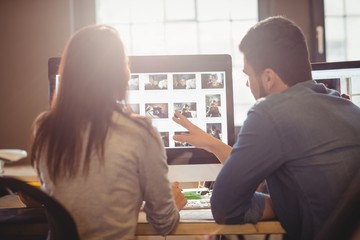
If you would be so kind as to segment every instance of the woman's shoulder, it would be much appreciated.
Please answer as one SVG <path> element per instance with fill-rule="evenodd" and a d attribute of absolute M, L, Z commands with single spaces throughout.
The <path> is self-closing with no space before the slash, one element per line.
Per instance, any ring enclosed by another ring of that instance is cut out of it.
<path fill-rule="evenodd" d="M 146 144 L 146 145 L 150 144 L 161 145 L 160 133 L 157 130 L 152 124 L 152 120 L 150 118 L 136 114 L 130 114 L 130 115 L 119 113 L 115 113 L 113 116 L 113 126 L 111 132 L 111 136 L 117 136 L 121 138 L 128 138 L 129 141 L 138 142 L 142 142 L 139 144 Z"/>
<path fill-rule="evenodd" d="M 135 113 L 123 113 L 115 112 L 113 116 L 113 121 L 115 125 L 116 126 L 121 128 L 125 127 L 129 130 L 139 132 L 151 132 L 155 131 L 154 127 L 152 125 L 152 121 L 149 117 L 140 115 Z"/>

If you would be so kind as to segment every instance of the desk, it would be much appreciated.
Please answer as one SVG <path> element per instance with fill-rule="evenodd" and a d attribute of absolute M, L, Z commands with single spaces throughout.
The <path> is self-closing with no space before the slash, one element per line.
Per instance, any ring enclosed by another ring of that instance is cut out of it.
<path fill-rule="evenodd" d="M 249 224 L 227 225 L 222 225 L 215 223 L 213 219 L 193 219 L 189 218 L 189 215 L 192 215 L 192 211 L 197 215 L 199 211 L 189 210 L 181 210 L 181 218 L 180 222 L 177 226 L 169 235 L 234 235 L 241 234 L 245 235 L 258 234 L 282 234 L 286 233 L 278 221 L 263 221 L 256 224 Z M 157 234 L 150 224 L 146 222 L 145 217 L 145 213 L 140 213 L 139 222 L 137 226 L 136 235 L 139 236 L 148 236 L 157 235 Z M 209 211 L 205 214 L 211 215 L 210 210 L 199 210 L 202 211 Z M 183 213 L 185 213 L 185 217 Z"/>
<path fill-rule="evenodd" d="M 279 222 L 275 221 L 265 221 L 254 224 L 228 225 L 220 225 L 215 223 L 212 217 L 210 209 L 206 210 L 183 210 L 180 212 L 181 216 L 180 222 L 170 235 L 231 235 L 242 234 L 246 235 L 257 234 L 284 234 L 285 230 L 281 226 Z M 36 183 L 38 180 L 34 170 L 29 166 L 20 166 L 13 169 L 9 167 L 6 171 L 6 175 L 19 176 L 19 178 L 27 182 Z M 136 235 L 139 236 L 155 236 L 157 234 L 150 224 L 146 222 L 145 212 L 141 212 L 139 216 L 139 221 L 137 226 Z M 46 222 L 37 227 L 39 228 L 34 227 L 29 229 L 30 231 L 45 234 L 47 233 L 47 227 Z M 19 174 L 20 171 L 23 174 Z"/>
<path fill-rule="evenodd" d="M 34 168 L 29 164 L 13 164 L 9 163 L 11 164 L 6 164 L 4 168 L 4 171 L 3 175 L 6 176 L 15 177 L 20 179 L 26 182 L 33 182 L 31 183 L 39 182 L 39 180 L 36 172 Z"/>
<path fill-rule="evenodd" d="M 198 220 L 188 218 L 193 210 L 183 210 L 182 212 L 187 212 L 188 215 L 181 219 L 179 224 L 177 226 L 168 236 L 180 236 L 213 235 L 251 235 L 274 234 L 284 234 L 285 232 L 278 221 L 263 221 L 256 224 L 223 225 L 216 224 L 213 220 L 206 220 L 202 219 Z M 11 224 L 0 224 L 0 236 L 6 234 L 19 234 L 19 228 L 23 237 L 24 235 L 31 236 L 46 236 L 48 231 L 46 215 L 43 209 L 29 208 L 19 208 L 17 209 L 2 209 L 10 212 L 10 215 L 14 215 L 15 212 L 24 211 L 29 212 L 32 220 L 26 220 L 25 214 L 18 222 L 14 222 Z M 139 220 L 136 231 L 136 236 L 154 236 L 158 235 L 149 223 L 145 219 L 145 213 L 141 212 L 139 216 Z M 36 214 L 33 214 L 34 210 Z"/>
<path fill-rule="evenodd" d="M 180 222 L 176 228 L 168 235 L 237 235 L 268 234 L 284 234 L 285 232 L 278 221 L 264 221 L 256 224 L 228 225 L 220 225 L 215 223 L 205 222 Z M 153 228 L 147 223 L 138 223 L 136 234 L 138 236 L 148 236 L 157 235 Z"/>

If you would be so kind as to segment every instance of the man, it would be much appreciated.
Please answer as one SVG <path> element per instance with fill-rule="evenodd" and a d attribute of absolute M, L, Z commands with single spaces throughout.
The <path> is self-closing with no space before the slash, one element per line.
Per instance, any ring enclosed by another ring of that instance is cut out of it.
<path fill-rule="evenodd" d="M 311 80 L 311 67 L 306 42 L 301 29 L 288 19 L 281 17 L 271 17 L 258 23 L 250 29 L 239 45 L 239 49 L 244 55 L 244 72 L 249 78 L 247 83 L 257 102 L 250 110 L 233 147 L 227 145 L 203 131 L 177 112 L 173 120 L 189 130 L 189 134 L 176 135 L 172 137 L 177 141 L 182 141 L 214 153 L 224 165 L 214 185 L 211 203 L 214 219 L 221 224 L 255 223 L 260 220 L 278 218 L 287 233 L 287 239 L 298 239 L 305 240 L 314 239 L 332 212 L 341 201 L 344 194 L 356 175 L 360 174 L 360 109 L 350 101 L 341 97 L 339 93 Z M 256 192 L 257 186 L 266 179 L 269 195 Z"/>
<path fill-rule="evenodd" d="M 187 104 L 185 104 L 181 111 L 181 114 L 186 117 L 188 118 L 192 118 L 192 114 L 190 110 L 190 106 Z"/>

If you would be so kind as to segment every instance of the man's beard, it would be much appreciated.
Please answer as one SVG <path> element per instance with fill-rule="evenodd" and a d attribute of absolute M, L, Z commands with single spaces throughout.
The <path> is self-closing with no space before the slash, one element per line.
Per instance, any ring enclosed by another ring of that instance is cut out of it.
<path fill-rule="evenodd" d="M 262 83 L 261 77 L 258 77 L 257 80 L 259 88 L 257 89 L 259 90 L 258 95 L 258 99 L 262 98 L 267 96 L 267 94 Z"/>

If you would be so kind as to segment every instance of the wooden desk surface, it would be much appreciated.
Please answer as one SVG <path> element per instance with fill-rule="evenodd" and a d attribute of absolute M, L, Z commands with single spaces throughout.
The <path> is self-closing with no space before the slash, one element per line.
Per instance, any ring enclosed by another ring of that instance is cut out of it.
<path fill-rule="evenodd" d="M 227 225 L 222 225 L 215 223 L 213 219 L 197 219 L 195 214 L 194 219 L 190 219 L 189 215 L 192 211 L 196 214 L 197 211 L 189 210 L 182 210 L 187 212 L 186 216 L 182 217 L 179 224 L 177 226 L 169 235 L 231 235 L 242 234 L 246 235 L 257 234 L 282 234 L 286 233 L 278 221 L 263 221 L 256 224 L 249 224 Z M 149 223 L 146 222 L 145 217 L 145 213 L 140 213 L 139 218 L 139 222 L 137 226 L 136 235 L 139 236 L 143 236 L 158 235 Z M 208 211 L 211 216 L 211 210 L 209 209 L 200 211 Z"/>
<path fill-rule="evenodd" d="M 168 235 L 229 235 L 242 234 L 246 235 L 257 234 L 284 234 L 285 232 L 278 221 L 264 221 L 256 224 L 229 225 L 220 225 L 213 222 L 180 222 L 176 228 Z M 158 235 L 152 227 L 147 223 L 138 223 L 136 233 L 137 236 L 143 236 Z"/>

